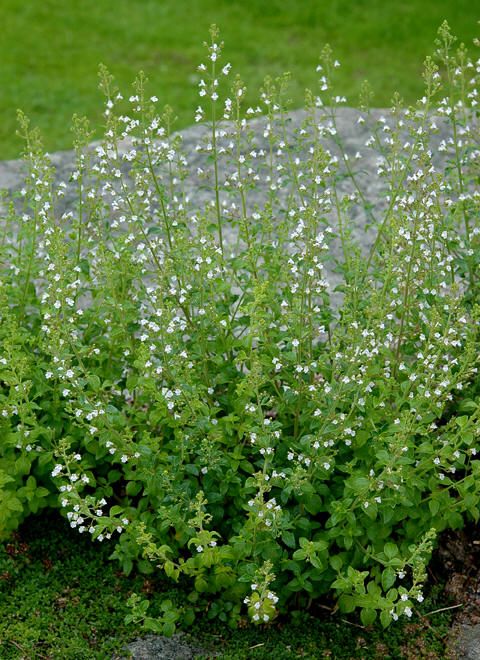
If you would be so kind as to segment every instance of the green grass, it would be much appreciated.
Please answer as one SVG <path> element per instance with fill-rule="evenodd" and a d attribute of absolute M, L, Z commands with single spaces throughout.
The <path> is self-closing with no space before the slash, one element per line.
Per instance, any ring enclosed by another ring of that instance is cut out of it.
<path fill-rule="evenodd" d="M 185 594 L 178 590 L 174 591 L 153 576 L 123 576 L 115 563 L 107 561 L 112 546 L 93 544 L 73 530 L 55 513 L 43 514 L 26 521 L 20 532 L 10 543 L 0 547 L 0 659 L 7 660 L 24 658 L 39 660 L 80 660 L 109 659 L 120 653 L 123 646 L 141 632 L 123 622 L 127 609 L 125 602 L 131 591 L 148 593 L 153 601 L 152 611 L 162 598 L 185 599 Z M 385 631 L 377 627 L 363 629 L 352 618 L 349 624 L 320 608 L 316 614 L 297 613 L 290 621 L 282 621 L 268 628 L 249 627 L 233 631 L 218 623 L 204 620 L 197 623 L 190 632 L 194 645 L 218 651 L 223 660 L 309 658 L 360 659 L 441 658 L 452 612 L 443 612 L 436 615 L 398 623 Z M 421 606 L 424 613 L 442 606 L 441 587 L 437 587 Z"/>
<path fill-rule="evenodd" d="M 468 45 L 477 33 L 476 21 L 480 19 L 480 0 L 321 0 L 162 0 L 83 0 L 79 2 L 59 2 L 55 0 L 1 0 L 0 11 L 0 158 L 14 158 L 20 153 L 21 144 L 16 135 L 16 108 L 22 108 L 44 132 L 46 147 L 50 150 L 70 147 L 70 121 L 74 113 L 86 115 L 96 124 L 100 123 L 101 101 L 97 86 L 97 68 L 101 61 L 108 66 L 126 92 L 138 70 L 143 69 L 151 81 L 152 89 L 162 102 L 171 104 L 179 116 L 178 128 L 191 124 L 198 99 L 195 86 L 197 64 L 204 59 L 202 44 L 213 21 L 220 26 L 226 45 L 226 57 L 247 83 L 252 102 L 265 75 L 289 71 L 293 74 L 292 98 L 295 105 L 301 106 L 305 87 L 315 87 L 315 69 L 322 46 L 328 41 L 343 64 L 339 72 L 339 92 L 346 94 L 353 106 L 361 83 L 367 77 L 378 92 L 374 100 L 377 106 L 387 105 L 393 92 L 397 89 L 407 102 L 413 102 L 422 91 L 420 72 L 425 55 L 431 52 L 437 28 L 444 19 L 448 20 L 454 32 Z"/>

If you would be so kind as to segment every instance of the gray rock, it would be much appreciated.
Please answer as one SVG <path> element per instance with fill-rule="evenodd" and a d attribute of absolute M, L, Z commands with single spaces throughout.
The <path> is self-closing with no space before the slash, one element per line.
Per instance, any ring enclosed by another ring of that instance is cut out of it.
<path fill-rule="evenodd" d="M 356 172 L 358 183 L 366 198 L 379 211 L 385 206 L 382 196 L 386 186 L 384 181 L 377 173 L 379 151 L 365 144 L 375 128 L 380 132 L 385 123 L 394 125 L 389 110 L 377 109 L 372 110 L 364 123 L 359 124 L 357 120 L 366 115 L 355 109 L 342 107 L 336 110 L 335 126 L 336 132 L 330 135 L 327 131 L 320 143 L 334 155 L 340 156 L 337 140 L 341 137 L 343 148 Z M 212 199 L 213 191 L 198 174 L 199 168 L 210 174 L 212 167 L 206 154 L 196 150 L 196 146 L 209 138 L 212 129 L 206 124 L 197 124 L 178 133 L 182 139 L 182 151 L 188 158 L 188 175 L 183 188 L 189 198 L 190 211 L 203 210 Z M 20 189 L 23 183 L 25 167 L 21 160 L 0 161 L 0 188 L 10 192 Z M 75 155 L 73 151 L 50 153 L 50 159 L 55 168 L 57 182 L 68 182 L 75 167 Z M 308 115 L 303 109 L 289 113 L 285 134 L 285 144 L 289 147 L 299 144 L 298 131 Z M 445 120 L 437 118 L 438 132 L 429 136 L 429 143 L 434 155 L 433 160 L 436 165 L 444 163 L 446 156 L 440 158 L 436 147 L 451 135 L 451 128 Z M 268 153 L 269 143 L 264 133 L 268 121 L 266 117 L 249 120 L 248 125 L 253 134 L 253 146 L 258 150 L 265 149 Z M 248 205 L 251 209 L 256 205 L 263 205 L 267 199 L 268 191 L 267 183 L 262 178 L 248 194 Z M 284 207 L 293 188 L 286 180 L 285 185 L 275 191 L 275 207 Z M 336 183 L 338 192 L 343 196 L 353 192 L 354 188 L 350 178 L 339 178 Z M 366 220 L 365 211 L 361 205 L 352 210 L 354 226 L 364 228 Z M 63 204 L 68 208 L 74 206 L 76 187 L 69 183 Z M 318 111 L 318 121 L 331 129 L 331 119 L 327 110 Z M 229 166 L 228 159 L 220 156 L 219 169 L 222 183 Z M 127 138 L 119 143 L 120 156 L 129 151 L 132 145 L 131 139 Z M 221 201 L 235 201 L 236 192 L 227 193 L 221 184 Z M 288 158 L 284 148 L 282 155 L 274 154 L 274 164 L 287 164 Z M 299 155 L 304 158 L 310 143 L 307 139 Z M 266 162 L 259 159 L 259 168 L 266 174 Z M 354 159 L 356 152 L 362 153 L 362 160 L 356 165 Z M 100 142 L 95 142 L 89 147 L 92 154 Z M 218 141 L 219 146 L 231 140 L 227 137 Z M 128 173 L 128 163 L 124 162 L 121 169 Z M 223 122 L 222 129 L 231 127 L 230 122 Z M 406 128 L 401 138 L 410 139 Z M 59 213 L 65 209 L 58 207 Z"/>
<path fill-rule="evenodd" d="M 133 660 L 189 660 L 197 657 L 206 655 L 206 650 L 198 648 L 186 642 L 183 635 L 177 634 L 169 638 L 159 635 L 148 635 L 129 644 L 128 650 Z"/>
<path fill-rule="evenodd" d="M 369 146 L 369 138 L 375 130 L 387 155 L 390 130 L 395 128 L 396 121 L 387 110 L 373 109 L 368 116 L 356 109 L 343 107 L 336 109 L 334 123 L 329 108 L 322 108 L 316 112 L 315 121 L 324 126 L 321 145 L 339 159 L 339 171 L 334 183 L 330 180 L 327 185 L 336 189 L 340 203 L 357 190 L 350 176 L 344 176 L 346 169 L 338 141 L 340 137 L 343 151 L 356 175 L 356 185 L 362 196 L 348 206 L 348 224 L 356 243 L 364 255 L 370 250 L 387 206 L 385 195 L 388 191 L 386 181 L 378 172 L 379 162 L 383 157 L 376 148 Z M 207 154 L 196 146 L 209 141 L 212 128 L 206 124 L 197 124 L 180 132 L 182 153 L 186 158 L 186 177 L 183 182 L 177 181 L 168 188 L 167 210 L 174 196 L 185 200 L 185 216 L 187 220 L 210 205 L 215 196 L 212 184 L 213 166 Z M 269 141 L 265 133 L 269 118 L 261 117 L 247 121 L 252 142 L 243 144 L 245 150 L 265 151 L 265 156 L 256 160 L 259 178 L 254 187 L 248 190 L 246 203 L 248 212 L 264 207 L 268 199 L 272 205 L 271 217 L 281 218 L 293 207 L 297 208 L 302 202 L 301 195 L 286 174 L 272 196 L 267 178 L 269 171 Z M 50 160 L 55 169 L 56 183 L 66 183 L 65 194 L 56 202 L 56 213 L 60 215 L 67 210 L 77 214 L 77 187 L 71 180 L 71 173 L 76 169 L 74 151 L 51 153 Z M 233 202 L 238 210 L 241 205 L 238 189 L 223 186 L 226 176 L 233 169 L 228 157 L 220 155 L 218 169 L 220 176 L 220 202 L 226 204 L 230 210 L 225 215 L 223 226 L 224 242 L 233 246 L 237 238 L 237 230 L 232 228 L 228 213 L 239 213 L 231 210 Z M 294 155 L 300 157 L 300 166 L 307 157 L 311 143 L 309 137 L 301 137 L 299 132 L 307 116 L 306 110 L 297 110 L 289 114 L 282 137 L 284 147 L 295 147 Z M 449 140 L 452 128 L 443 118 L 435 118 L 438 129 L 434 134 L 429 130 L 428 143 L 435 166 L 442 170 L 448 154 L 438 150 L 439 143 Z M 23 187 L 24 166 L 21 161 L 0 162 L 0 188 L 12 192 Z M 132 147 L 131 137 L 119 143 L 120 160 L 115 163 L 123 173 L 128 186 L 132 183 L 128 159 L 123 158 Z M 289 162 L 288 148 L 284 148 L 277 152 L 275 147 L 273 154 L 273 168 L 282 167 L 288 172 Z M 323 217 L 338 236 L 337 211 L 333 208 Z M 341 276 L 326 266 L 331 292 L 341 280 Z M 342 259 L 341 240 L 334 238 L 329 248 L 334 257 Z M 102 221 L 110 223 L 114 215 L 107 199 Z M 400 133 L 402 142 L 413 139 L 406 122 Z M 160 179 L 167 174 L 168 166 L 163 162 L 155 167 Z M 220 148 L 232 139 L 228 136 L 218 138 L 217 143 Z M 95 148 L 101 144 L 97 142 L 89 146 L 93 159 L 97 158 Z M 233 125 L 224 121 L 221 127 L 228 130 Z M 361 160 L 354 159 L 357 152 L 361 154 Z"/>
<path fill-rule="evenodd" d="M 480 624 L 472 625 L 462 624 L 455 632 L 455 638 L 454 651 L 458 660 L 480 660 Z"/>

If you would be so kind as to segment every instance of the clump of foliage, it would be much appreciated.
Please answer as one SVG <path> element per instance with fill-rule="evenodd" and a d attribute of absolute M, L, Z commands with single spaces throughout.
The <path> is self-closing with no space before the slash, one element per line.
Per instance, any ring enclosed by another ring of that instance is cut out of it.
<path fill-rule="evenodd" d="M 324 594 L 334 594 L 343 613 L 359 609 L 364 625 L 379 617 L 384 627 L 421 601 L 426 567 L 437 533 L 479 517 L 480 484 L 476 447 L 479 433 L 478 370 L 479 223 L 477 82 L 479 69 L 442 25 L 435 55 L 424 62 L 425 97 L 406 111 L 396 96 L 388 117 L 376 118 L 369 108 L 370 91 L 365 85 L 358 122 L 371 130 L 365 148 L 378 150 L 378 176 L 386 193 L 381 200 L 369 200 L 362 171 L 362 153 L 348 154 L 337 131 L 337 108 L 345 99 L 331 94 L 337 64 L 328 48 L 322 51 L 318 92 L 308 92 L 303 125 L 295 132 L 288 127 L 287 77 L 265 81 L 258 108 L 244 108 L 245 86 L 238 76 L 225 93 L 230 69 L 214 26 L 207 49 L 208 66 L 201 64 L 198 144 L 187 154 L 172 129 L 172 110 L 159 113 L 141 75 L 127 103 L 104 68 L 100 73 L 105 98 L 105 137 L 92 153 L 87 121 L 74 120 L 76 164 L 69 184 L 58 180 L 37 134 L 20 115 L 29 171 L 22 192 L 8 204 L 1 247 L 0 533 L 6 538 L 26 516 L 45 506 L 59 506 L 74 528 L 98 541 L 119 536 L 114 554 L 127 574 L 137 562 L 191 588 L 182 606 L 165 601 L 161 616 L 148 616 L 149 601 L 132 595 L 130 620 L 170 635 L 178 623 L 189 624 L 200 609 L 235 625 L 246 612 L 254 623 L 265 623 L 292 607 L 306 607 Z M 357 242 L 353 222 L 362 209 L 374 238 L 367 254 Z M 449 126 L 450 137 L 432 148 L 439 124 Z M 189 161 L 192 154 L 204 159 L 193 173 Z M 190 200 L 188 185 L 193 175 L 198 194 Z"/>
<path fill-rule="evenodd" d="M 127 577 L 121 573 L 115 563 L 107 561 L 115 540 L 93 545 L 87 536 L 80 537 L 54 510 L 45 510 L 37 516 L 29 518 L 0 550 L 0 599 L 2 615 L 0 622 L 0 655 L 3 660 L 31 658 L 103 660 L 107 658 L 124 658 L 128 655 L 127 644 L 138 637 L 138 625 L 123 622 L 128 612 L 127 599 L 132 590 L 148 594 L 153 615 L 166 599 L 180 605 L 186 594 L 174 584 L 170 589 L 160 575 L 143 576 L 137 572 Z M 360 653 L 362 658 L 427 657 L 428 653 L 442 658 L 452 612 L 444 607 L 449 604 L 443 599 L 441 589 L 435 587 L 419 608 L 420 612 L 441 611 L 413 622 L 403 619 L 392 629 L 384 630 L 377 625 L 368 630 L 347 626 L 335 617 L 316 617 L 314 613 L 295 612 L 288 622 L 284 620 L 262 629 L 242 627 L 235 631 L 218 621 L 208 621 L 206 613 L 200 617 L 179 642 L 198 650 L 198 657 L 269 660 L 272 656 L 282 659 L 294 656 L 310 658 L 317 657 L 352 658 Z"/>

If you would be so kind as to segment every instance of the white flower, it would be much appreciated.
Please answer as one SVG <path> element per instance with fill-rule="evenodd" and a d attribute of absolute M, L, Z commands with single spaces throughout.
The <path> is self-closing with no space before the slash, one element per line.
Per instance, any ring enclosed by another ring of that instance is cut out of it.
<path fill-rule="evenodd" d="M 63 468 L 63 466 L 59 464 L 56 464 L 54 468 L 52 472 L 51 471 L 51 476 L 54 477 L 58 476 L 58 474 L 60 474 Z"/>

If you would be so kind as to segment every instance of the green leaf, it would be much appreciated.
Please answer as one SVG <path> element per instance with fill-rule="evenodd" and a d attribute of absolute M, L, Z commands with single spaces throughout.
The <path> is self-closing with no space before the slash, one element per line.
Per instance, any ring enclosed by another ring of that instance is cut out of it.
<path fill-rule="evenodd" d="M 0 489 L 5 485 L 8 483 L 15 481 L 15 479 L 14 478 L 3 471 L 0 471 Z"/>
<path fill-rule="evenodd" d="M 195 619 L 195 612 L 192 608 L 188 608 L 183 612 L 182 619 L 182 624 L 186 626 L 188 626 L 192 625 Z"/>
<path fill-rule="evenodd" d="M 2 505 L 7 509 L 11 511 L 23 512 L 23 506 L 20 500 L 16 497 L 10 494 L 9 496 L 3 500 Z"/>
<path fill-rule="evenodd" d="M 391 559 L 399 555 L 397 544 L 389 542 L 384 545 L 384 553 L 388 559 Z"/>
<path fill-rule="evenodd" d="M 139 481 L 129 481 L 126 486 L 126 491 L 127 495 L 134 496 L 138 494 L 142 489 L 142 483 Z"/>
<path fill-rule="evenodd" d="M 149 617 L 143 622 L 143 627 L 148 631 L 155 633 L 160 634 L 164 633 L 165 626 L 161 620 L 157 620 Z"/>
<path fill-rule="evenodd" d="M 336 555 L 331 557 L 329 561 L 332 568 L 336 571 L 340 571 L 343 565 L 343 560 L 341 556 L 340 555 Z"/>
<path fill-rule="evenodd" d="M 43 452 L 38 458 L 38 465 L 43 467 L 45 465 L 52 462 L 53 458 L 53 456 L 52 452 Z"/>
<path fill-rule="evenodd" d="M 387 628 L 390 624 L 392 620 L 391 616 L 387 610 L 383 610 L 380 615 L 380 621 L 383 628 Z"/>
<path fill-rule="evenodd" d="M 174 622 L 168 622 L 164 624 L 162 633 L 167 637 L 170 637 L 174 635 L 176 628 L 176 626 Z"/>
<path fill-rule="evenodd" d="M 25 475 L 29 473 L 31 468 L 31 459 L 24 455 L 19 456 L 15 462 L 15 474 L 20 475 Z"/>
<path fill-rule="evenodd" d="M 307 555 L 304 549 L 297 549 L 293 554 L 293 559 L 300 561 L 305 560 Z"/>
<path fill-rule="evenodd" d="M 460 403 L 459 408 L 460 412 L 471 413 L 475 412 L 475 411 L 478 407 L 478 403 L 473 400 L 469 399 L 466 399 Z"/>
<path fill-rule="evenodd" d="M 207 591 L 208 587 L 208 583 L 204 576 L 202 575 L 198 575 L 195 579 L 195 588 L 198 592 L 202 593 Z"/>
<path fill-rule="evenodd" d="M 369 488 L 370 484 L 370 480 L 366 477 L 362 476 L 354 476 L 349 478 L 347 482 L 348 485 L 355 494 L 359 494 L 365 491 Z"/>
<path fill-rule="evenodd" d="M 362 623 L 364 626 L 368 626 L 372 625 L 375 621 L 377 616 L 377 612 L 373 609 L 365 608 L 360 611 L 360 616 Z"/>
<path fill-rule="evenodd" d="M 429 509 L 432 516 L 436 516 L 438 512 L 440 509 L 440 503 L 438 499 L 431 499 L 429 502 Z"/>
<path fill-rule="evenodd" d="M 101 382 L 98 376 L 94 374 L 89 374 L 87 377 L 87 382 L 90 386 L 93 391 L 97 391 L 100 389 L 101 383 Z"/>
<path fill-rule="evenodd" d="M 27 480 L 26 485 L 26 487 L 30 490 L 34 490 L 36 486 L 36 480 L 34 476 L 32 475 L 30 475 Z"/>
<path fill-rule="evenodd" d="M 322 539 L 321 540 L 315 541 L 314 542 L 313 541 L 315 550 L 317 553 L 322 552 L 328 548 L 328 542 Z"/>
<path fill-rule="evenodd" d="M 340 611 L 346 613 L 350 613 L 354 611 L 357 604 L 355 597 L 347 594 L 342 594 L 338 600 L 338 604 Z"/>
<path fill-rule="evenodd" d="M 122 476 L 122 474 L 119 470 L 115 469 L 113 469 L 108 472 L 108 479 L 109 483 L 114 483 L 118 481 L 119 481 Z"/>
<path fill-rule="evenodd" d="M 295 536 L 291 531 L 284 531 L 282 535 L 282 540 L 285 544 L 286 545 L 291 548 L 295 548 L 296 547 L 296 543 Z"/>
<path fill-rule="evenodd" d="M 448 516 L 447 521 L 448 519 L 448 524 L 451 529 L 460 529 L 463 527 L 464 523 L 463 518 L 460 513 L 456 512 L 451 512 Z"/>
<path fill-rule="evenodd" d="M 131 572 L 133 569 L 133 561 L 131 558 L 127 557 L 122 560 L 122 571 L 128 576 Z"/>
<path fill-rule="evenodd" d="M 313 566 L 318 569 L 323 569 L 325 565 L 324 564 L 322 560 L 318 557 L 314 555 L 310 557 L 310 562 L 312 565 Z"/>
<path fill-rule="evenodd" d="M 322 510 L 322 499 L 318 494 L 312 493 L 302 498 L 302 502 L 305 508 L 310 514 L 315 515 Z"/>
<path fill-rule="evenodd" d="M 177 580 L 178 578 L 178 570 L 175 566 L 173 562 L 169 560 L 165 562 L 164 566 L 164 570 L 167 576 L 168 577 L 172 579 Z"/>
<path fill-rule="evenodd" d="M 388 591 L 389 588 L 392 587 L 396 580 L 396 573 L 392 567 L 388 567 L 383 570 L 382 575 L 382 586 L 385 591 Z"/>

